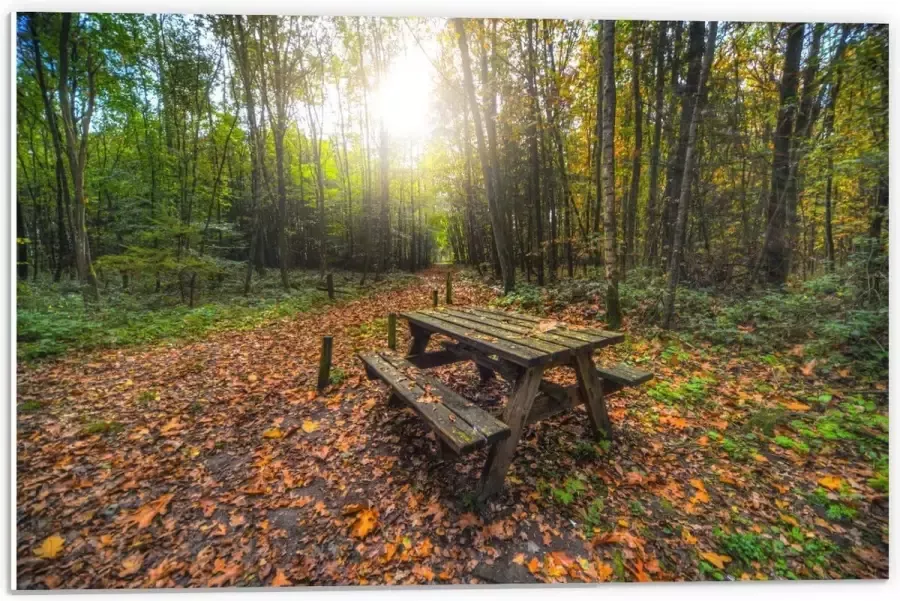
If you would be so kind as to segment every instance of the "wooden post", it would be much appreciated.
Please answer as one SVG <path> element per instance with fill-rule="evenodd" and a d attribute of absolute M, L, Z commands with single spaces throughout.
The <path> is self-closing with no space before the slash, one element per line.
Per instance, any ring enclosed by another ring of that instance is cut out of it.
<path fill-rule="evenodd" d="M 433 288 L 432 293 L 432 297 L 433 307 L 437 309 L 438 303 L 438 290 Z"/>
<path fill-rule="evenodd" d="M 334 287 L 333 282 L 333 273 L 328 273 L 326 277 L 326 282 L 328 297 L 330 301 L 335 299 Z"/>
<path fill-rule="evenodd" d="M 317 387 L 319 391 L 327 387 L 330 381 L 330 371 L 332 356 L 333 336 L 324 336 L 322 340 L 322 345 L 319 368 Z"/>
<path fill-rule="evenodd" d="M 387 325 L 388 329 L 388 347 L 392 350 L 396 350 L 396 313 L 389 313 Z"/>
<path fill-rule="evenodd" d="M 447 305 L 452 305 L 452 272 L 448 271 L 446 279 L 446 288 L 445 301 Z"/>

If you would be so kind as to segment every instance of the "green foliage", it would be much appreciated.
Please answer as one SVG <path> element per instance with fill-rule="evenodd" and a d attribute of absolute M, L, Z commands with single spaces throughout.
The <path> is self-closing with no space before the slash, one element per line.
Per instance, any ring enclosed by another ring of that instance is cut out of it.
<path fill-rule="evenodd" d="M 561 488 L 551 487 L 550 491 L 552 499 L 556 502 L 564 506 L 568 506 L 588 488 L 585 482 L 579 478 L 570 478 L 565 479 Z"/>
<path fill-rule="evenodd" d="M 773 440 L 777 445 L 787 449 L 793 450 L 803 454 L 809 453 L 810 447 L 805 443 L 783 435 L 778 435 Z"/>
<path fill-rule="evenodd" d="M 40 411 L 43 407 L 42 403 L 36 400 L 30 400 L 20 403 L 17 407 L 17 411 L 20 413 L 34 413 Z"/>
<path fill-rule="evenodd" d="M 693 376 L 689 380 L 678 385 L 673 385 L 667 381 L 659 381 L 648 389 L 648 395 L 655 400 L 668 405 L 672 405 L 678 403 L 686 405 L 702 405 L 706 400 L 710 385 L 716 383 L 714 379 L 703 377 Z"/>
<path fill-rule="evenodd" d="M 332 367 L 329 377 L 330 384 L 335 386 L 339 385 L 344 382 L 347 378 L 347 373 L 342 369 L 338 367 Z"/>
<path fill-rule="evenodd" d="M 82 430 L 86 434 L 91 435 L 113 433 L 121 432 L 124 428 L 123 423 L 112 421 L 101 421 L 93 421 L 86 424 Z"/>
<path fill-rule="evenodd" d="M 243 265 L 233 263 L 228 270 L 229 277 L 216 288 L 207 291 L 208 298 L 205 304 L 191 308 L 173 298 L 164 290 L 158 293 L 152 292 L 153 281 L 135 280 L 131 291 L 113 289 L 106 293 L 99 307 L 86 307 L 80 294 L 66 291 L 68 285 L 42 282 L 24 284 L 20 282 L 18 287 L 17 328 L 17 354 L 19 359 L 28 361 L 54 356 L 72 350 L 86 350 L 96 348 L 112 348 L 186 338 L 198 338 L 211 332 L 233 329 L 250 329 L 268 321 L 282 318 L 306 311 L 325 302 L 327 296 L 314 288 L 318 277 L 308 272 L 292 272 L 292 279 L 305 287 L 285 293 L 275 270 L 257 281 L 254 294 L 247 296 L 236 293 L 241 289 Z"/>
<path fill-rule="evenodd" d="M 773 541 L 755 533 L 725 533 L 720 530 L 718 532 L 714 532 L 724 553 L 747 566 L 752 562 L 764 562 L 773 554 Z"/>
<path fill-rule="evenodd" d="M 594 498 L 586 509 L 580 510 L 580 516 L 583 523 L 586 536 L 592 536 L 595 530 L 599 529 L 605 522 L 603 515 L 605 504 L 603 498 Z"/>
<path fill-rule="evenodd" d="M 492 304 L 499 307 L 516 307 L 528 311 L 540 311 L 543 307 L 543 289 L 529 284 L 519 283 L 512 292 L 494 300 Z"/>
<path fill-rule="evenodd" d="M 826 516 L 830 519 L 835 521 L 850 520 L 856 517 L 857 511 L 853 508 L 842 503 L 829 503 L 826 513 Z"/>

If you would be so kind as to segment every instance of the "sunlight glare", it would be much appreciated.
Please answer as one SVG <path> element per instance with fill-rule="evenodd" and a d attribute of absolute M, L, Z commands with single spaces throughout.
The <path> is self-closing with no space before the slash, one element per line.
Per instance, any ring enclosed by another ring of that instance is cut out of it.
<path fill-rule="evenodd" d="M 432 73 L 433 67 L 422 53 L 415 48 L 410 50 L 391 64 L 386 79 L 375 93 L 375 104 L 376 118 L 383 119 L 388 132 L 392 137 L 417 142 L 423 141 L 431 131 L 429 123 L 429 104 L 433 83 Z"/>

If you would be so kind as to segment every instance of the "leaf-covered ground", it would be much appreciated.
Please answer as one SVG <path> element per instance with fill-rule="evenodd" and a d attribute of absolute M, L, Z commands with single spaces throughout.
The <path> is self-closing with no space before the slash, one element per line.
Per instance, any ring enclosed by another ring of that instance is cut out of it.
<path fill-rule="evenodd" d="M 737 352 L 728 354 L 628 332 L 628 342 L 598 354 L 601 362 L 628 361 L 655 372 L 656 380 L 608 398 L 617 440 L 611 445 L 589 441 L 584 409 L 530 427 L 520 445 L 503 493 L 479 508 L 472 495 L 486 454 L 484 450 L 455 462 L 441 460 L 434 439 L 411 412 L 387 408 L 385 386 L 366 380 L 354 353 L 384 345 L 386 313 L 426 307 L 445 274 L 434 269 L 403 289 L 385 289 L 362 299 L 314 310 L 249 331 L 219 333 L 199 342 L 70 355 L 54 362 L 18 368 L 17 455 L 17 572 L 19 588 L 115 588 L 445 583 L 888 577 L 888 538 L 886 381 L 862 393 L 850 372 L 819 379 L 814 364 Z M 509 387 L 500 379 L 482 386 L 473 367 L 461 363 L 438 370 L 440 377 L 486 408 L 500 408 Z M 335 335 L 333 385 L 320 396 L 314 390 L 320 335 Z M 457 304 L 487 304 L 496 292 L 472 281 L 455 285 Z M 591 310 L 578 304 L 553 317 L 582 324 Z M 573 377 L 557 369 L 560 382 Z"/>

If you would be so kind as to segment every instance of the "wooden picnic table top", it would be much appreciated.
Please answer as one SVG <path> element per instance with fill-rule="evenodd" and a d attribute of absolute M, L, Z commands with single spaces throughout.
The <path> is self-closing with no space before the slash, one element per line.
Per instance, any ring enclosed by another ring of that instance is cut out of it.
<path fill-rule="evenodd" d="M 495 355 L 520 366 L 525 367 L 563 362 L 580 353 L 587 352 L 624 341 L 624 334 L 572 325 L 522 314 L 478 307 L 457 307 L 453 306 L 399 314 L 402 318 L 429 332 L 442 334 L 487 354 Z"/>

